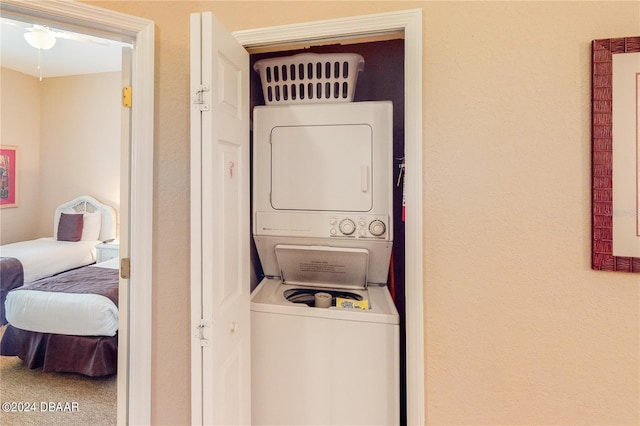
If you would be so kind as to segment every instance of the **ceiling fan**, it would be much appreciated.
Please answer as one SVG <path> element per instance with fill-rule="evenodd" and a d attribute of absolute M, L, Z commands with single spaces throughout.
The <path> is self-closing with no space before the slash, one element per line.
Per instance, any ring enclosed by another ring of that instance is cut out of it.
<path fill-rule="evenodd" d="M 44 49 L 49 49 L 55 45 L 56 39 L 60 38 L 80 42 L 87 43 L 87 42 L 96 44 L 105 45 L 111 44 L 108 40 L 95 37 L 89 35 L 51 29 L 50 27 L 35 24 L 26 29 L 24 36 L 28 43 L 35 48 Z"/>
<path fill-rule="evenodd" d="M 47 50 L 53 47 L 56 43 L 57 39 L 66 39 L 84 43 L 88 42 L 103 45 L 109 45 L 111 41 L 85 34 L 81 34 L 62 30 L 54 29 L 48 26 L 39 24 L 32 24 L 3 18 L 1 23 L 18 27 L 24 31 L 24 39 L 34 48 L 43 50 Z"/>
<path fill-rule="evenodd" d="M 24 33 L 24 37 L 29 44 L 34 48 L 46 50 L 51 48 L 55 45 L 56 41 L 56 37 L 55 32 L 44 26 L 36 25 L 29 29 Z"/>
<path fill-rule="evenodd" d="M 59 69 L 60 58 L 66 58 L 77 57 L 75 52 L 87 52 L 88 47 L 93 56 L 97 51 L 105 57 L 110 57 L 113 50 L 132 45 L 120 41 L 101 38 L 95 36 L 54 28 L 43 22 L 38 23 L 21 21 L 0 16 L 0 27 L 2 31 L 2 55 L 9 55 L 13 58 L 31 57 L 31 46 L 37 58 L 37 64 L 34 70 L 42 81 L 42 64 L 51 62 Z M 24 59 L 18 59 L 19 63 L 23 63 Z M 53 53 L 46 53 L 51 49 Z"/>

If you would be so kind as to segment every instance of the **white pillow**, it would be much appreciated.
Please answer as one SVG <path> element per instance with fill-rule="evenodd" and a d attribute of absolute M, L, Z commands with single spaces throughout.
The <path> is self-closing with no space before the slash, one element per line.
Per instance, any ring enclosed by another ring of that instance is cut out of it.
<path fill-rule="evenodd" d="M 95 241 L 99 239 L 101 227 L 101 212 L 98 211 L 93 213 L 84 213 L 83 220 L 82 241 Z"/>

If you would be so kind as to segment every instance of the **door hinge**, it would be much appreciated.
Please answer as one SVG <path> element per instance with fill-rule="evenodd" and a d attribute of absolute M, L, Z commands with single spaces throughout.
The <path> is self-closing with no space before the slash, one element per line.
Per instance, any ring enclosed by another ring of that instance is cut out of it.
<path fill-rule="evenodd" d="M 129 279 L 130 277 L 130 258 L 121 258 L 120 265 L 120 274 L 121 278 L 125 279 Z"/>
<path fill-rule="evenodd" d="M 209 346 L 210 342 L 209 340 L 204 337 L 204 328 L 210 327 L 210 323 L 202 319 L 201 319 L 195 330 L 194 337 L 200 341 L 200 346 L 204 347 Z"/>
<path fill-rule="evenodd" d="M 125 107 L 131 108 L 132 104 L 132 90 L 131 86 L 128 86 L 123 88 L 122 93 L 122 105 Z"/>
<path fill-rule="evenodd" d="M 204 97 L 204 92 L 208 92 L 210 89 L 208 85 L 200 85 L 196 90 L 194 95 L 194 99 L 193 103 L 197 106 L 200 111 L 208 111 L 210 108 L 209 104 L 205 102 Z"/>

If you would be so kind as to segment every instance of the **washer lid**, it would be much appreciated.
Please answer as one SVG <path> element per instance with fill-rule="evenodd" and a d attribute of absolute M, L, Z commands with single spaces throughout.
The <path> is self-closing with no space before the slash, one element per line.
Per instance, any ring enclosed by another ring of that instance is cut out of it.
<path fill-rule="evenodd" d="M 368 250 L 359 248 L 344 248 L 323 246 L 275 245 L 275 253 L 281 273 L 281 277 L 284 283 L 305 286 L 364 289 L 367 284 L 367 275 L 369 255 Z"/>

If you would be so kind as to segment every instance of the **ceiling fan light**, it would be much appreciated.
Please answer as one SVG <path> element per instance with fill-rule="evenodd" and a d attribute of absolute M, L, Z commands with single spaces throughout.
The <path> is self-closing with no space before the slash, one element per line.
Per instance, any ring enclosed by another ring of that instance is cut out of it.
<path fill-rule="evenodd" d="M 52 48 L 56 42 L 56 38 L 47 31 L 43 29 L 34 29 L 33 31 L 24 33 L 24 36 L 27 42 L 33 47 L 39 49 L 46 50 Z"/>

